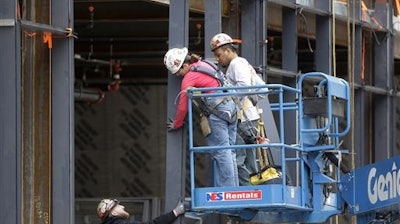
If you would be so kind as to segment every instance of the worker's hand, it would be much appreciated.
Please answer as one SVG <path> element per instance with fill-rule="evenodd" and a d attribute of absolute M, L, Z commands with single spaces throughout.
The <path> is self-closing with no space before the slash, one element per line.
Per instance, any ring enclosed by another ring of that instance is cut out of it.
<path fill-rule="evenodd" d="M 185 205 L 183 200 L 180 200 L 177 205 L 173 210 L 174 214 L 177 216 L 184 214 L 186 209 L 185 210 Z"/>
<path fill-rule="evenodd" d="M 174 127 L 174 123 L 173 119 L 169 118 L 167 122 L 167 130 L 169 131 L 173 131 L 177 129 Z"/>

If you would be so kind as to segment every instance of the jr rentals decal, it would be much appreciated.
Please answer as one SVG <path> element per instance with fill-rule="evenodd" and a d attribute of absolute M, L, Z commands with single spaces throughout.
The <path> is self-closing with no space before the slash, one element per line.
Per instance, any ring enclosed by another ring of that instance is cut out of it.
<path fill-rule="evenodd" d="M 248 191 L 237 191 L 217 192 L 207 192 L 206 195 L 206 201 L 209 202 L 231 201 L 255 200 L 261 200 L 262 198 L 262 191 L 260 190 L 250 190 Z"/>

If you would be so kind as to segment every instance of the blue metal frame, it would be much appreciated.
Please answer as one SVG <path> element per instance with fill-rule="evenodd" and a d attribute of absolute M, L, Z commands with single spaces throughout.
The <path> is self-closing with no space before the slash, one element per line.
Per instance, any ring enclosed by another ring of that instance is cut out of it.
<path fill-rule="evenodd" d="M 347 82 L 343 79 L 336 78 L 325 74 L 320 72 L 311 72 L 301 76 L 299 80 L 300 86 L 303 81 L 307 78 L 314 77 L 312 78 L 319 77 L 324 79 L 319 84 L 319 86 L 326 85 L 327 87 L 327 115 L 328 121 L 325 127 L 318 129 L 307 129 L 303 128 L 303 122 L 299 122 L 300 126 L 300 133 L 323 132 L 329 130 L 333 123 L 335 118 L 332 113 L 332 107 L 333 103 L 332 101 L 334 97 L 346 100 L 347 105 L 346 106 L 346 118 L 350 118 L 350 95 L 349 86 Z M 346 128 L 342 131 L 337 130 L 336 134 L 331 132 L 328 135 L 336 137 L 342 137 L 347 134 L 350 129 L 350 119 L 346 119 Z M 300 118 L 304 117 L 303 110 L 303 104 L 300 103 L 299 106 Z M 299 101 L 302 102 L 302 96 L 300 93 L 299 97 Z"/>
<path fill-rule="evenodd" d="M 340 185 L 342 196 L 347 203 L 348 203 L 349 213 L 357 215 L 357 223 L 394 223 L 394 220 L 400 219 L 400 193 L 398 189 L 400 185 L 398 181 L 400 176 L 400 155 L 383 161 L 365 166 L 350 172 L 342 177 L 341 186 Z M 360 187 L 361 185 L 365 187 Z"/>
<path fill-rule="evenodd" d="M 319 85 L 327 85 L 327 116 L 329 121 L 327 127 L 321 129 L 305 128 L 303 124 L 303 106 L 301 90 L 279 84 L 268 84 L 263 86 L 241 87 L 227 87 L 191 89 L 187 91 L 189 97 L 188 120 L 190 164 L 191 198 L 192 211 L 198 213 L 217 213 L 226 214 L 244 219 L 255 219 L 263 221 L 271 221 L 280 222 L 285 221 L 322 222 L 327 220 L 330 216 L 342 213 L 344 202 L 335 192 L 324 198 L 323 192 L 325 184 L 338 184 L 340 180 L 340 171 L 338 167 L 337 175 L 330 177 L 324 174 L 318 165 L 321 153 L 326 151 L 335 152 L 339 146 L 339 138 L 343 136 L 350 130 L 350 94 L 347 82 L 341 79 L 317 72 L 302 75 L 298 82 L 298 86 L 302 86 L 302 82 L 307 78 L 320 79 Z M 248 94 L 256 94 L 277 95 L 278 102 L 271 104 L 271 109 L 279 118 L 280 141 L 267 144 L 254 144 L 227 146 L 193 146 L 193 139 L 194 130 L 192 100 L 199 97 L 208 96 L 214 97 L 223 96 L 242 96 Z M 300 185 L 292 185 L 283 177 L 280 183 L 261 185 L 229 187 L 195 187 L 195 153 L 207 153 L 213 150 L 248 148 L 270 147 L 279 148 L 281 152 L 282 176 L 286 177 L 286 163 L 291 162 L 297 163 L 302 171 L 298 174 L 301 179 Z M 297 111 L 298 130 L 299 134 L 297 144 L 291 145 L 285 143 L 285 133 L 292 130 L 285 130 L 284 122 L 285 112 Z M 325 132 L 328 128 L 330 137 L 334 138 L 332 145 L 309 146 L 302 143 L 303 137 L 311 132 Z M 332 106 L 332 98 L 340 98 L 346 102 L 346 126 L 343 130 L 339 130 L 338 121 L 331 112 Z M 297 96 L 298 101 L 285 102 L 284 97 L 289 93 Z M 297 151 L 296 157 L 287 157 L 287 151 Z M 210 93 L 205 93 L 213 90 L 229 90 Z M 313 180 L 312 186 L 308 185 L 309 179 Z M 250 89 L 258 89 L 258 91 L 242 91 Z M 289 215 L 282 217 L 281 212 Z M 309 196 L 312 191 L 313 197 Z"/>

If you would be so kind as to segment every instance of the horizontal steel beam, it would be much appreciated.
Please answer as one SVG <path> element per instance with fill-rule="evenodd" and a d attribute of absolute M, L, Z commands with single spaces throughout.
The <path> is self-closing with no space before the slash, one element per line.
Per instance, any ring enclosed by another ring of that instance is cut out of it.
<path fill-rule="evenodd" d="M 57 27 L 45 24 L 42 24 L 24 20 L 19 20 L 19 24 L 20 23 L 22 28 L 29 30 L 36 31 L 41 31 L 53 33 L 53 34 L 64 35 L 67 37 L 76 37 L 73 33 L 72 28 L 65 28 Z"/>
<path fill-rule="evenodd" d="M 268 3 L 273 3 L 282 6 L 294 9 L 298 9 L 305 12 L 309 12 L 316 15 L 326 16 L 331 14 L 330 12 L 315 8 L 309 6 L 303 5 L 298 4 L 284 1 L 280 0 L 268 0 Z"/>
<path fill-rule="evenodd" d="M 396 92 L 392 89 L 385 89 L 373 86 L 367 85 L 362 85 L 356 84 L 354 85 L 356 89 L 361 89 L 367 92 L 373 93 L 375 94 L 386 95 L 393 96 L 399 98 L 400 98 L 400 93 L 398 92 Z"/>
<path fill-rule="evenodd" d="M 78 19 L 74 20 L 75 25 L 76 24 L 93 22 L 96 23 L 128 23 L 147 22 L 164 22 L 168 23 L 169 22 L 169 18 L 165 17 L 167 18 L 143 18 L 123 19 L 96 19 L 92 21 L 93 20 L 87 19 Z M 204 21 L 204 18 L 192 17 L 190 17 L 189 20 L 191 22 L 200 22 Z"/>
<path fill-rule="evenodd" d="M 114 3 L 123 2 L 142 2 L 146 1 L 150 3 L 159 4 L 169 6 L 170 2 L 170 0 L 74 0 L 74 3 L 106 3 L 110 2 Z M 195 0 L 190 0 L 189 5 L 189 10 L 196 12 L 199 12 L 204 13 L 205 11 L 205 5 L 204 0 L 199 0 L 193 1 Z M 221 0 L 222 2 L 222 12 L 223 16 L 227 16 L 229 14 L 230 10 L 230 0 Z"/>
<path fill-rule="evenodd" d="M 297 73 L 290 71 L 282 69 L 270 67 L 267 67 L 266 69 L 267 77 L 268 75 L 277 76 L 282 76 L 291 78 L 295 78 L 300 75 Z"/>

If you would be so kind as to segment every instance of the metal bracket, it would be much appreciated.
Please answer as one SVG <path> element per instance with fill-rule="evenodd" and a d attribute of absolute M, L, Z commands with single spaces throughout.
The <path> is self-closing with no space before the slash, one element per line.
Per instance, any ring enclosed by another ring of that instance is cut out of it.
<path fill-rule="evenodd" d="M 14 27 L 15 25 L 15 20 L 13 19 L 0 19 L 0 27 Z"/>

